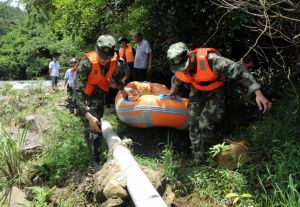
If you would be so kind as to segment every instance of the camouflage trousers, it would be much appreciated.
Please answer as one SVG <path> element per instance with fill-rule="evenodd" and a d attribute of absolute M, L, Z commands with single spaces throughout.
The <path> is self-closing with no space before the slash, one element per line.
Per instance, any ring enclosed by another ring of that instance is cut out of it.
<path fill-rule="evenodd" d="M 214 142 L 215 127 L 218 122 L 220 122 L 224 114 L 225 104 L 225 97 L 224 90 L 220 89 L 210 92 L 202 92 L 192 89 L 191 91 L 189 105 L 188 103 L 188 108 L 190 116 L 189 131 L 189 135 L 194 156 L 196 161 L 200 162 L 203 160 L 204 154 L 208 149 Z"/>
<path fill-rule="evenodd" d="M 102 137 L 102 133 L 98 134 L 93 132 L 90 127 L 89 121 L 85 118 L 84 112 L 81 112 L 80 115 L 81 120 L 83 123 L 85 130 L 85 138 L 88 148 L 91 160 L 93 163 L 93 161 L 98 162 L 100 161 L 100 140 Z M 100 122 L 104 112 L 104 96 L 98 96 L 94 97 L 88 98 L 87 102 L 90 109 L 90 113 L 97 118 Z"/>

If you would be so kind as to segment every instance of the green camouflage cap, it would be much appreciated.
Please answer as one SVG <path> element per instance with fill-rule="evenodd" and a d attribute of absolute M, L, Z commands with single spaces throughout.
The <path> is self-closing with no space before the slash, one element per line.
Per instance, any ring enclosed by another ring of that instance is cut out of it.
<path fill-rule="evenodd" d="M 112 58 L 114 55 L 115 49 L 115 41 L 114 37 L 113 37 L 109 35 L 102 35 L 98 37 L 96 45 L 97 51 L 100 57 L 107 58 Z"/>
<path fill-rule="evenodd" d="M 182 71 L 186 69 L 189 63 L 189 60 L 188 55 L 189 51 L 187 47 L 184 43 L 180 42 L 177 43 L 173 44 L 169 47 L 169 48 L 167 52 L 167 57 L 170 63 L 170 67 L 172 72 Z"/>

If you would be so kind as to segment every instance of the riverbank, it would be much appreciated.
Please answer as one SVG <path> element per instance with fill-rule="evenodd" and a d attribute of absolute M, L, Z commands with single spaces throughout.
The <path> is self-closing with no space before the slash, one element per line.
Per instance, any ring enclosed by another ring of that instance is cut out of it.
<path fill-rule="evenodd" d="M 252 206 L 297 207 L 299 200 L 300 163 L 299 126 L 299 118 L 298 103 L 293 96 L 289 96 L 284 100 L 275 102 L 273 112 L 247 128 L 240 128 L 233 140 L 248 139 L 253 160 L 233 171 L 220 167 L 210 155 L 204 164 L 194 165 L 191 160 L 188 136 L 187 132 L 164 128 L 135 129 L 120 122 L 113 109 L 106 109 L 105 117 L 112 125 L 120 137 L 127 137 L 133 140 L 132 150 L 139 163 L 163 174 L 167 181 L 169 187 L 175 194 L 174 205 L 182 207 L 195 206 L 219 207 Z M 0 185 L 1 191 L 12 184 L 25 192 L 26 198 L 36 206 L 95 206 L 94 193 L 95 192 L 92 180 L 92 172 L 88 167 L 88 159 L 87 150 L 83 137 L 83 129 L 79 120 L 62 107 L 67 94 L 61 86 L 57 94 L 46 87 L 31 87 L 25 90 L 15 90 L 8 86 L 0 90 L 1 97 L 0 118 L 8 131 L 23 132 L 27 123 L 39 123 L 30 126 L 28 135 L 41 137 L 43 142 L 25 157 L 20 157 L 18 176 L 7 177 L 1 174 Z M 102 142 L 102 165 L 110 155 Z M 1 153 L 6 149 L 1 145 Z"/>

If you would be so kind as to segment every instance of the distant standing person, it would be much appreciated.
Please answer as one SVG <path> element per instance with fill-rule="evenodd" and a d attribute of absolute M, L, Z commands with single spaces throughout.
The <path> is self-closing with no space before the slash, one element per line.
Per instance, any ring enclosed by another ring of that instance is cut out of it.
<path fill-rule="evenodd" d="M 60 66 L 56 57 L 53 57 L 52 61 L 49 63 L 49 73 L 51 80 L 51 86 L 53 90 L 57 90 L 57 85 L 59 76 L 59 72 Z"/>
<path fill-rule="evenodd" d="M 134 63 L 135 57 L 134 59 L 135 52 L 134 48 L 132 46 L 129 42 L 129 39 L 125 37 L 120 37 L 118 41 L 119 45 L 120 43 L 119 56 L 120 58 L 124 59 L 128 66 L 130 70 L 130 75 L 127 81 L 125 82 L 129 82 L 133 81 L 133 76 L 132 78 Z"/>
<path fill-rule="evenodd" d="M 70 68 L 66 70 L 65 74 L 64 79 L 65 80 L 64 87 L 67 87 L 67 91 L 68 97 L 67 101 L 68 103 L 67 107 L 71 108 L 70 109 L 70 112 L 74 113 L 74 108 L 73 91 L 74 79 L 75 71 L 75 67 L 77 67 L 77 62 L 76 58 L 71 58 L 70 63 Z"/>
<path fill-rule="evenodd" d="M 142 33 L 138 32 L 133 35 L 134 39 L 137 44 L 136 52 L 135 56 L 133 74 L 132 73 L 133 80 L 137 81 L 141 81 L 150 80 L 151 75 L 152 71 L 152 52 L 148 41 L 144 39 L 143 40 Z"/>

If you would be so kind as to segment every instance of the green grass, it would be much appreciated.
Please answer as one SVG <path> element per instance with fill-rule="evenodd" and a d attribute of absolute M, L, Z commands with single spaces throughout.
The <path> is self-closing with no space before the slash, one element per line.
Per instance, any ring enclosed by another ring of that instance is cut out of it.
<path fill-rule="evenodd" d="M 52 96 L 46 95 L 46 91 L 39 86 L 33 87 L 26 90 L 17 90 L 13 89 L 9 86 L 5 86 L 4 88 L 0 89 L 0 93 L 4 98 L 0 100 L 0 121 L 9 125 L 15 125 L 20 128 L 20 121 L 26 117 L 26 116 L 31 114 L 36 113 L 37 109 L 41 109 L 46 108 L 51 104 L 51 100 L 55 98 L 56 100 L 59 93 Z"/>
<path fill-rule="evenodd" d="M 250 145 L 254 155 L 254 161 L 235 171 L 230 171 L 217 167 L 215 167 L 213 163 L 209 166 L 204 166 L 186 169 L 189 179 L 186 183 L 192 187 L 193 191 L 199 193 L 200 198 L 207 197 L 217 201 L 221 202 L 227 193 L 233 192 L 238 194 L 249 193 L 255 197 L 255 206 L 260 206 L 277 207 L 282 206 L 297 207 L 299 204 L 299 198 L 300 194 L 296 190 L 296 184 L 299 184 L 300 178 L 300 163 L 299 116 L 299 112 L 295 113 L 296 103 L 291 96 L 290 98 L 276 103 L 273 112 L 243 131 L 238 137 L 250 138 L 251 142 Z"/>
<path fill-rule="evenodd" d="M 33 195 L 33 203 L 35 207 L 47 207 L 49 202 L 49 198 L 53 192 L 54 190 L 54 188 L 45 188 L 36 186 L 34 187 L 33 187 L 28 188 L 32 191 Z"/>
<path fill-rule="evenodd" d="M 48 181 L 50 185 L 54 185 L 64 179 L 70 171 L 85 170 L 89 164 L 88 151 L 84 139 L 83 132 L 83 128 L 80 120 L 72 115 L 57 108 L 57 103 L 61 102 L 64 95 L 63 90 L 56 93 L 48 93 L 40 84 L 27 90 L 14 90 L 8 86 L 0 90 L 0 94 L 6 95 L 8 98 L 4 100 L 0 110 L 1 120 L 9 125 L 13 123 L 20 127 L 22 122 L 25 122 L 25 117 L 31 114 L 38 113 L 52 118 L 48 120 L 52 126 L 44 135 L 44 143 L 42 155 L 36 158 L 35 157 L 37 165 L 31 170 Z M 24 103 L 26 107 L 23 107 Z"/>
<path fill-rule="evenodd" d="M 254 156 L 254 160 L 235 171 L 231 171 L 217 166 L 216 162 L 211 158 L 208 159 L 208 164 L 199 166 L 192 165 L 189 159 L 184 156 L 180 153 L 175 153 L 172 143 L 173 139 L 166 143 L 165 147 L 156 161 L 160 165 L 162 170 L 174 192 L 179 196 L 187 195 L 192 193 L 197 195 L 197 198 L 202 201 L 206 200 L 209 206 L 221 205 L 230 202 L 232 206 L 238 206 L 285 207 L 296 207 L 300 206 L 300 196 L 299 192 L 300 176 L 300 161 L 299 116 L 300 112 L 295 112 L 297 102 L 296 102 L 293 97 L 289 97 L 275 104 L 272 113 L 268 115 L 264 116 L 264 118 L 239 132 L 234 133 L 238 135 L 235 139 L 246 138 L 250 139 L 250 148 Z M 232 198 L 226 198 L 227 193 L 234 193 L 239 196 Z M 155 163 L 155 159 L 147 158 L 147 163 Z M 242 196 L 249 194 L 253 196 L 250 198 Z M 232 204 L 236 198 L 235 205 Z"/>
<path fill-rule="evenodd" d="M 17 185 L 21 182 L 19 179 L 23 169 L 24 164 L 22 157 L 22 145 L 24 144 L 27 130 L 23 130 L 23 132 L 19 131 L 17 139 L 13 139 L 10 135 L 6 130 L 3 124 L 0 121 L 0 182 L 0 191 L 3 190 L 5 191 L 0 200 L 0 204 L 4 204 L 1 202 L 5 202 L 8 194 L 12 186 Z"/>
<path fill-rule="evenodd" d="M 150 167 L 150 168 L 154 170 L 158 170 L 159 168 L 158 163 L 159 165 L 159 161 L 158 159 L 141 156 L 134 156 L 136 161 L 137 161 L 139 165 L 144 166 Z"/>
<path fill-rule="evenodd" d="M 50 94 L 40 87 L 35 87 L 25 91 L 12 90 L 9 86 L 3 89 L 0 89 L 0 93 L 9 97 L 1 101 L 1 119 L 8 124 L 15 123 L 20 127 L 19 123 L 24 122 L 26 116 L 30 114 L 36 113 L 51 117 L 50 122 L 52 127 L 48 131 L 44 133 L 43 152 L 41 155 L 32 158 L 26 167 L 19 154 L 18 146 L 8 137 L 9 135 L 1 129 L 0 156 L 5 156 L 6 159 L 1 159 L 1 169 L 5 170 L 5 176 L 0 176 L 1 190 L 12 185 L 20 185 L 13 180 L 19 177 L 22 172 L 23 167 L 28 170 L 25 173 L 41 178 L 42 186 L 52 186 L 63 183 L 69 185 L 66 181 L 74 171 L 80 171 L 84 172 L 88 170 L 89 158 L 88 153 L 83 134 L 83 128 L 80 120 L 74 116 L 57 108 L 57 103 L 61 102 L 64 95 L 63 91 L 54 94 Z M 45 195 L 49 193 L 47 188 L 36 186 L 32 189 L 35 190 L 34 200 L 35 206 L 46 206 Z M 72 206 L 64 201 L 60 201 L 60 206 Z M 22 107 L 25 102 L 27 107 Z M 12 156 L 14 152 L 17 156 Z M 1 137 L 5 135 L 5 139 Z"/>
<path fill-rule="evenodd" d="M 61 189 L 54 187 L 50 188 L 46 186 L 41 187 L 39 186 L 33 186 L 35 187 L 30 187 L 28 188 L 31 192 L 33 199 L 33 206 L 36 207 L 42 207 L 53 206 L 65 207 L 82 206 L 86 206 L 86 200 L 85 196 L 81 193 L 75 192 L 73 187 L 71 186 L 66 187 L 68 188 Z M 50 204 L 50 201 L 55 202 Z"/>
<path fill-rule="evenodd" d="M 255 158 L 259 161 L 254 162 L 246 167 L 243 171 L 251 182 L 256 184 L 251 186 L 253 193 L 258 187 L 259 193 L 256 193 L 256 201 L 263 206 L 272 206 L 276 207 L 283 206 L 297 206 L 295 202 L 300 202 L 296 198 L 300 196 L 299 192 L 295 191 L 296 184 L 300 182 L 300 159 L 299 120 L 299 111 L 295 112 L 297 105 L 297 103 L 292 96 L 276 104 L 271 115 L 267 116 L 262 120 L 254 124 L 249 128 L 247 133 L 252 139 L 252 147 L 255 154 Z M 259 186 L 255 185 L 259 182 Z"/>
<path fill-rule="evenodd" d="M 5 177 L 10 179 L 13 180 L 19 176 L 21 171 L 22 165 L 22 157 L 21 150 L 22 146 L 24 143 L 26 135 L 26 129 L 22 132 L 19 131 L 18 137 L 15 139 L 13 139 L 4 127 L 4 126 L 0 121 L 0 173 L 1 177 Z"/>
<path fill-rule="evenodd" d="M 178 167 L 178 165 L 176 165 L 175 160 L 174 151 L 172 145 L 169 141 L 169 137 L 167 143 L 164 148 L 164 149 L 161 153 L 161 158 L 163 173 L 169 183 L 173 189 L 175 188 L 177 179 L 176 176 L 176 170 Z"/>
<path fill-rule="evenodd" d="M 50 185 L 54 185 L 63 180 L 67 174 L 73 171 L 80 170 L 84 170 L 88 168 L 89 161 L 88 150 L 84 140 L 83 128 L 79 118 L 75 117 L 69 113 L 54 109 L 56 117 L 55 124 L 48 134 L 45 139 L 44 151 L 40 159 L 40 164 L 36 166 L 37 171 L 43 176 L 49 179 Z"/>
<path fill-rule="evenodd" d="M 241 173 L 233 171 L 229 171 L 225 169 L 221 168 L 216 168 L 205 166 L 201 167 L 196 167 L 189 170 L 193 170 L 188 173 L 188 179 L 194 188 L 194 190 L 198 193 L 200 197 L 204 197 L 209 198 L 215 200 L 221 200 L 227 193 L 232 192 L 245 192 L 247 187 L 247 182 L 245 178 Z"/>
<path fill-rule="evenodd" d="M 200 206 L 221 206 L 226 203 L 232 206 L 284 207 L 300 207 L 299 195 L 300 177 L 300 166 L 299 111 L 294 112 L 298 105 L 294 97 L 288 97 L 283 100 L 275 103 L 272 112 L 247 128 L 236 128 L 240 131 L 233 132 L 236 139 L 247 137 L 250 141 L 250 148 L 253 153 L 253 161 L 242 166 L 238 170 L 230 171 L 218 166 L 211 156 L 206 164 L 195 166 L 190 159 L 178 145 L 186 134 L 171 129 L 161 130 L 152 129 L 153 137 L 160 139 L 164 147 L 154 145 L 152 154 L 148 156 L 142 155 L 135 155 L 136 160 L 140 164 L 162 172 L 168 181 L 169 185 L 178 197 L 190 195 L 196 196 Z M 49 114 L 53 119 L 54 126 L 47 133 L 44 144 L 44 150 L 41 156 L 34 158 L 37 164 L 34 169 L 39 176 L 44 177 L 47 186 L 53 186 L 68 178 L 72 171 L 86 171 L 89 162 L 88 151 L 84 140 L 82 124 L 79 119 L 68 113 L 56 108 L 56 103 L 62 100 L 63 92 L 47 95 L 38 88 L 24 93 L 17 92 L 8 88 L 0 91 L 4 95 L 17 97 L 13 99 L 0 101 L 6 106 L 1 112 L 1 119 L 17 122 L 35 110 L 39 113 Z M 117 134 L 122 137 L 134 129 L 121 122 L 113 110 L 106 110 L 104 118 L 111 123 Z M 22 98 L 35 96 L 35 103 L 28 108 L 22 108 Z M 62 198 L 60 206 L 73 206 Z M 43 193 L 37 194 L 37 201 L 43 203 Z M 5 184 L 7 180 L 2 177 L 0 183 Z M 103 148 L 103 156 L 107 156 L 107 152 Z M 248 193 L 254 197 L 242 197 Z M 10 115 L 18 111 L 18 116 Z M 132 152 L 138 151 L 134 147 Z M 17 171 L 12 171 L 15 176 Z M 227 195 L 234 195 L 232 198 Z"/>

